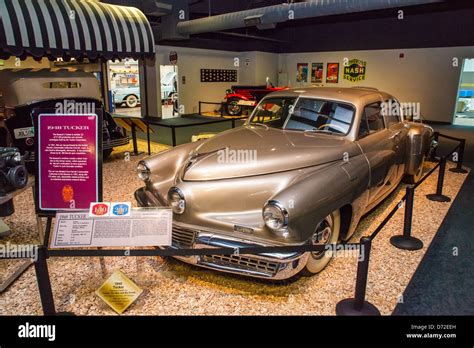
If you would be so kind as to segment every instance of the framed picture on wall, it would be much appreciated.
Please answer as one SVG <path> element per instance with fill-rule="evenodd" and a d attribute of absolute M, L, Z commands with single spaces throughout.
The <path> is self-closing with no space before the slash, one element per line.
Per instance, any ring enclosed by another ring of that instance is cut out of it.
<path fill-rule="evenodd" d="M 297 63 L 297 68 L 296 81 L 299 82 L 307 82 L 308 74 L 308 63 Z"/>
<path fill-rule="evenodd" d="M 339 69 L 339 63 L 327 63 L 326 83 L 338 83 Z"/>
<path fill-rule="evenodd" d="M 201 69 L 201 82 L 237 82 L 237 70 L 229 69 Z"/>
<path fill-rule="evenodd" d="M 323 81 L 323 73 L 324 67 L 323 63 L 312 63 L 311 76 L 311 83 L 322 83 Z"/>

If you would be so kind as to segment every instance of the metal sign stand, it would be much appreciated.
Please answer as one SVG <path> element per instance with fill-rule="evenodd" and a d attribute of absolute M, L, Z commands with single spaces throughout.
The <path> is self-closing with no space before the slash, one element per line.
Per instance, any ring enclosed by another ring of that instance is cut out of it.
<path fill-rule="evenodd" d="M 0 286 L 0 293 L 2 293 L 8 289 L 32 264 L 33 266 L 33 260 L 27 260 L 21 264 L 10 276 L 6 278 Z M 0 197 L 0 204 L 8 201 L 27 190 L 29 188 L 31 188 L 33 193 L 33 199 L 35 195 L 34 186 L 34 180 L 30 175 L 27 186 L 19 190 L 14 191 L 5 196 Z M 43 232 L 41 222 L 37 217 L 37 227 L 40 239 L 40 242 L 43 242 L 42 237 L 43 239 Z"/>

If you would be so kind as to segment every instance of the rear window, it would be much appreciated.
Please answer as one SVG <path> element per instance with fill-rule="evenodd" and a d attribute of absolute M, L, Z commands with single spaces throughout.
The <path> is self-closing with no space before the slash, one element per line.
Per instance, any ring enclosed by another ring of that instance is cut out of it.
<path fill-rule="evenodd" d="M 53 82 L 47 82 L 43 84 L 44 89 L 45 88 L 54 89 L 58 89 L 77 88 L 81 88 L 81 84 L 79 82 L 61 81 L 57 81 Z"/>

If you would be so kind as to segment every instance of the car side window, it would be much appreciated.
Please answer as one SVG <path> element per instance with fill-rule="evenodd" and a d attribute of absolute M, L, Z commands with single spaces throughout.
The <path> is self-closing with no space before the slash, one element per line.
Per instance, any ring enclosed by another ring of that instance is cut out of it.
<path fill-rule="evenodd" d="M 366 118 L 368 126 L 369 132 L 372 133 L 376 132 L 385 128 L 385 126 L 381 110 L 381 106 L 379 102 L 365 106 L 364 111 L 364 117 Z"/>
<path fill-rule="evenodd" d="M 387 127 L 390 127 L 401 122 L 400 115 L 401 109 L 400 104 L 397 100 L 393 99 L 385 101 L 385 110 L 382 110 L 383 115 L 384 114 Z"/>
<path fill-rule="evenodd" d="M 377 102 L 365 106 L 362 116 L 360 125 L 359 130 L 359 136 L 358 134 L 359 139 L 376 132 L 385 128 L 384 120 L 382 115 L 381 108 L 381 102 Z"/>

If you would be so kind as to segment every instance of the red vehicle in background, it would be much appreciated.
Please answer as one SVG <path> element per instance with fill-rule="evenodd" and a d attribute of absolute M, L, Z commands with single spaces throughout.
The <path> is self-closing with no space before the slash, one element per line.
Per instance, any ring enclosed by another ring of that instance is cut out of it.
<path fill-rule="evenodd" d="M 235 116 L 241 116 L 244 107 L 252 108 L 256 106 L 261 99 L 268 94 L 272 92 L 281 90 L 289 88 L 287 87 L 273 87 L 272 83 L 267 83 L 267 85 L 252 86 L 246 85 L 248 86 L 243 85 L 231 86 L 231 88 L 226 91 L 225 104 L 226 111 L 228 115 Z"/>

